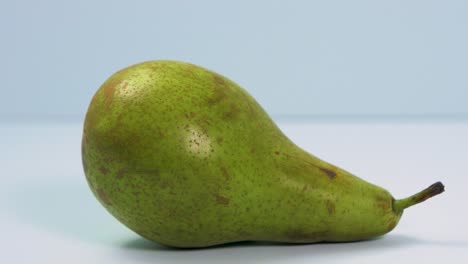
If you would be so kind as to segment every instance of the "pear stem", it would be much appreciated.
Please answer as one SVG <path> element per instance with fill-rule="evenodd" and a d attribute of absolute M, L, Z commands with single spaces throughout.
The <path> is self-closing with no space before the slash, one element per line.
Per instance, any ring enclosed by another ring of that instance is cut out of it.
<path fill-rule="evenodd" d="M 445 187 L 444 186 L 441 182 L 437 182 L 423 190 L 409 197 L 397 200 L 394 202 L 393 209 L 396 213 L 402 213 L 404 209 L 405 209 L 409 207 L 422 202 L 426 200 L 443 192 Z"/>

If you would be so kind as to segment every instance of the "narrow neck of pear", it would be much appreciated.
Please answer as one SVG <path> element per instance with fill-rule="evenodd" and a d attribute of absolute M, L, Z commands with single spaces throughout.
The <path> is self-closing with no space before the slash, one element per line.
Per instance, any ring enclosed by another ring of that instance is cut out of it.
<path fill-rule="evenodd" d="M 426 200 L 443 192 L 444 192 L 444 186 L 441 182 L 437 182 L 423 190 L 413 195 L 406 198 L 400 199 L 395 201 L 393 205 L 393 209 L 395 213 L 400 214 L 404 211 L 403 210 L 409 207 L 422 202 Z"/>

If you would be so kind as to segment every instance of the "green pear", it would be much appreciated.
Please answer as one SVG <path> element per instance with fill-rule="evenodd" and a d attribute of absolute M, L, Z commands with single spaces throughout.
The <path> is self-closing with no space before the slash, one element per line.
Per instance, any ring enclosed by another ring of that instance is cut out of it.
<path fill-rule="evenodd" d="M 173 61 L 150 61 L 131 66 L 115 73 L 98 89 L 89 106 L 85 119 L 82 143 L 82 161 L 87 180 L 94 195 L 111 214 L 129 228 L 147 239 L 174 247 L 204 247 L 238 241 L 271 241 L 293 243 L 308 243 L 324 241 L 352 241 L 372 238 L 390 232 L 397 224 L 404 209 L 444 191 L 444 186 L 439 182 L 406 199 L 395 200 L 389 192 L 306 152 L 286 137 L 262 108 L 246 91 L 230 80 L 216 73 L 192 64 Z"/>

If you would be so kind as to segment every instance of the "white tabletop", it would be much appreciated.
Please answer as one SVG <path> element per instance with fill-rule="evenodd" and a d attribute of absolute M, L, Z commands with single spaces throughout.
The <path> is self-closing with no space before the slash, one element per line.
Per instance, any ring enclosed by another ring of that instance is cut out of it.
<path fill-rule="evenodd" d="M 421 204 L 407 210 L 396 229 L 381 238 L 369 241 L 350 243 L 295 245 L 279 245 L 264 243 L 242 243 L 199 250 L 179 250 L 163 247 L 143 239 L 119 223 L 95 200 L 88 187 L 82 170 L 80 153 L 81 123 L 0 123 L 0 263 L 338 263 L 409 263 L 413 262 L 436 263 L 465 263 L 468 258 L 468 216 L 466 203 L 468 191 L 468 121 L 430 123 L 426 121 L 417 123 L 403 122 L 378 123 L 374 122 L 281 122 L 280 126 L 287 135 L 300 146 L 314 154 L 388 190 L 397 198 L 412 194 L 439 180 L 446 184 L 446 192 Z"/>

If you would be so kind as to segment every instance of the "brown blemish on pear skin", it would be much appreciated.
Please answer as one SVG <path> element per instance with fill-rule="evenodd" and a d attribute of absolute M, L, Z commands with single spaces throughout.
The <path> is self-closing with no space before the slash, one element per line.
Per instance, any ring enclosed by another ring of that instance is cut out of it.
<path fill-rule="evenodd" d="M 336 207 L 335 209 L 335 204 L 334 202 L 330 200 L 326 200 L 326 205 L 328 214 L 330 215 L 334 215 L 335 213 Z"/>
<path fill-rule="evenodd" d="M 321 171 L 325 173 L 330 179 L 334 179 L 336 177 L 336 173 L 333 171 L 329 169 L 321 167 L 318 167 Z"/>
<path fill-rule="evenodd" d="M 383 209 L 381 210 L 387 211 L 391 209 L 392 205 L 392 200 L 388 198 L 384 197 L 380 197 L 379 195 L 376 199 L 376 203 L 375 203 L 377 207 Z"/>
<path fill-rule="evenodd" d="M 121 179 L 125 176 L 125 172 L 126 173 L 124 169 L 121 169 L 117 172 L 116 177 L 117 179 Z"/>
<path fill-rule="evenodd" d="M 223 89 L 223 87 L 215 86 L 212 88 L 213 92 L 213 96 L 209 98 L 208 97 L 207 103 L 210 105 L 214 105 L 221 101 L 222 100 L 226 97 L 226 95 Z"/>
<path fill-rule="evenodd" d="M 213 92 L 213 96 L 210 98 L 207 101 L 209 105 L 213 105 L 219 102 L 225 98 L 226 96 L 225 90 L 227 86 L 227 85 L 224 79 L 219 76 L 215 75 L 214 74 L 213 79 L 214 84 L 211 88 Z"/>
<path fill-rule="evenodd" d="M 214 194 L 215 199 L 216 203 L 223 205 L 228 205 L 230 203 L 230 199 L 227 198 L 223 196 L 218 194 Z"/>
<path fill-rule="evenodd" d="M 184 67 L 182 71 L 180 73 L 186 77 L 191 78 L 193 78 L 195 75 L 194 70 L 190 67 Z"/>
<path fill-rule="evenodd" d="M 110 204 L 111 206 L 111 203 L 108 197 L 104 191 L 103 189 L 99 188 L 96 190 L 99 197 L 101 201 L 105 203 L 105 204 L 109 206 Z"/>
<path fill-rule="evenodd" d="M 148 67 L 153 71 L 158 71 L 161 67 L 162 66 L 151 65 L 153 64 L 148 64 Z"/>
<path fill-rule="evenodd" d="M 128 85 L 128 81 L 124 81 L 121 86 L 121 89 L 126 89 Z"/>
<path fill-rule="evenodd" d="M 397 224 L 397 221 L 395 220 L 391 220 L 388 225 L 387 228 L 388 232 L 394 229 Z"/>
<path fill-rule="evenodd" d="M 229 111 L 224 112 L 222 116 L 223 119 L 226 120 L 230 120 L 234 119 L 238 116 L 240 111 L 238 107 L 234 104 L 231 104 L 228 110 Z"/>
<path fill-rule="evenodd" d="M 335 179 L 337 175 L 333 170 L 319 166 L 305 159 L 295 156 L 285 153 L 284 154 L 285 156 L 289 158 L 293 158 L 303 162 L 309 165 L 318 169 L 326 175 L 331 179 Z"/>
<path fill-rule="evenodd" d="M 107 99 L 111 99 L 115 91 L 116 87 L 119 83 L 119 81 L 117 80 L 109 80 L 104 84 L 102 88 L 105 96 Z"/>
<path fill-rule="evenodd" d="M 102 174 L 107 175 L 109 171 L 106 167 L 102 166 L 98 168 L 100 169 L 99 170 Z"/>
<path fill-rule="evenodd" d="M 226 82 L 223 78 L 216 74 L 213 74 L 213 80 L 216 85 L 225 86 L 226 86 Z"/>
<path fill-rule="evenodd" d="M 191 119 L 195 117 L 196 115 L 196 113 L 194 112 L 190 112 L 185 114 L 186 118 Z"/>
<path fill-rule="evenodd" d="M 314 242 L 324 241 L 328 233 L 329 232 L 323 231 L 313 232 L 309 232 L 301 230 L 291 230 L 285 234 L 286 238 L 295 243 L 299 243 Z"/>
<path fill-rule="evenodd" d="M 230 180 L 231 177 L 228 171 L 224 165 L 223 164 L 220 168 L 223 176 L 227 181 Z"/>

